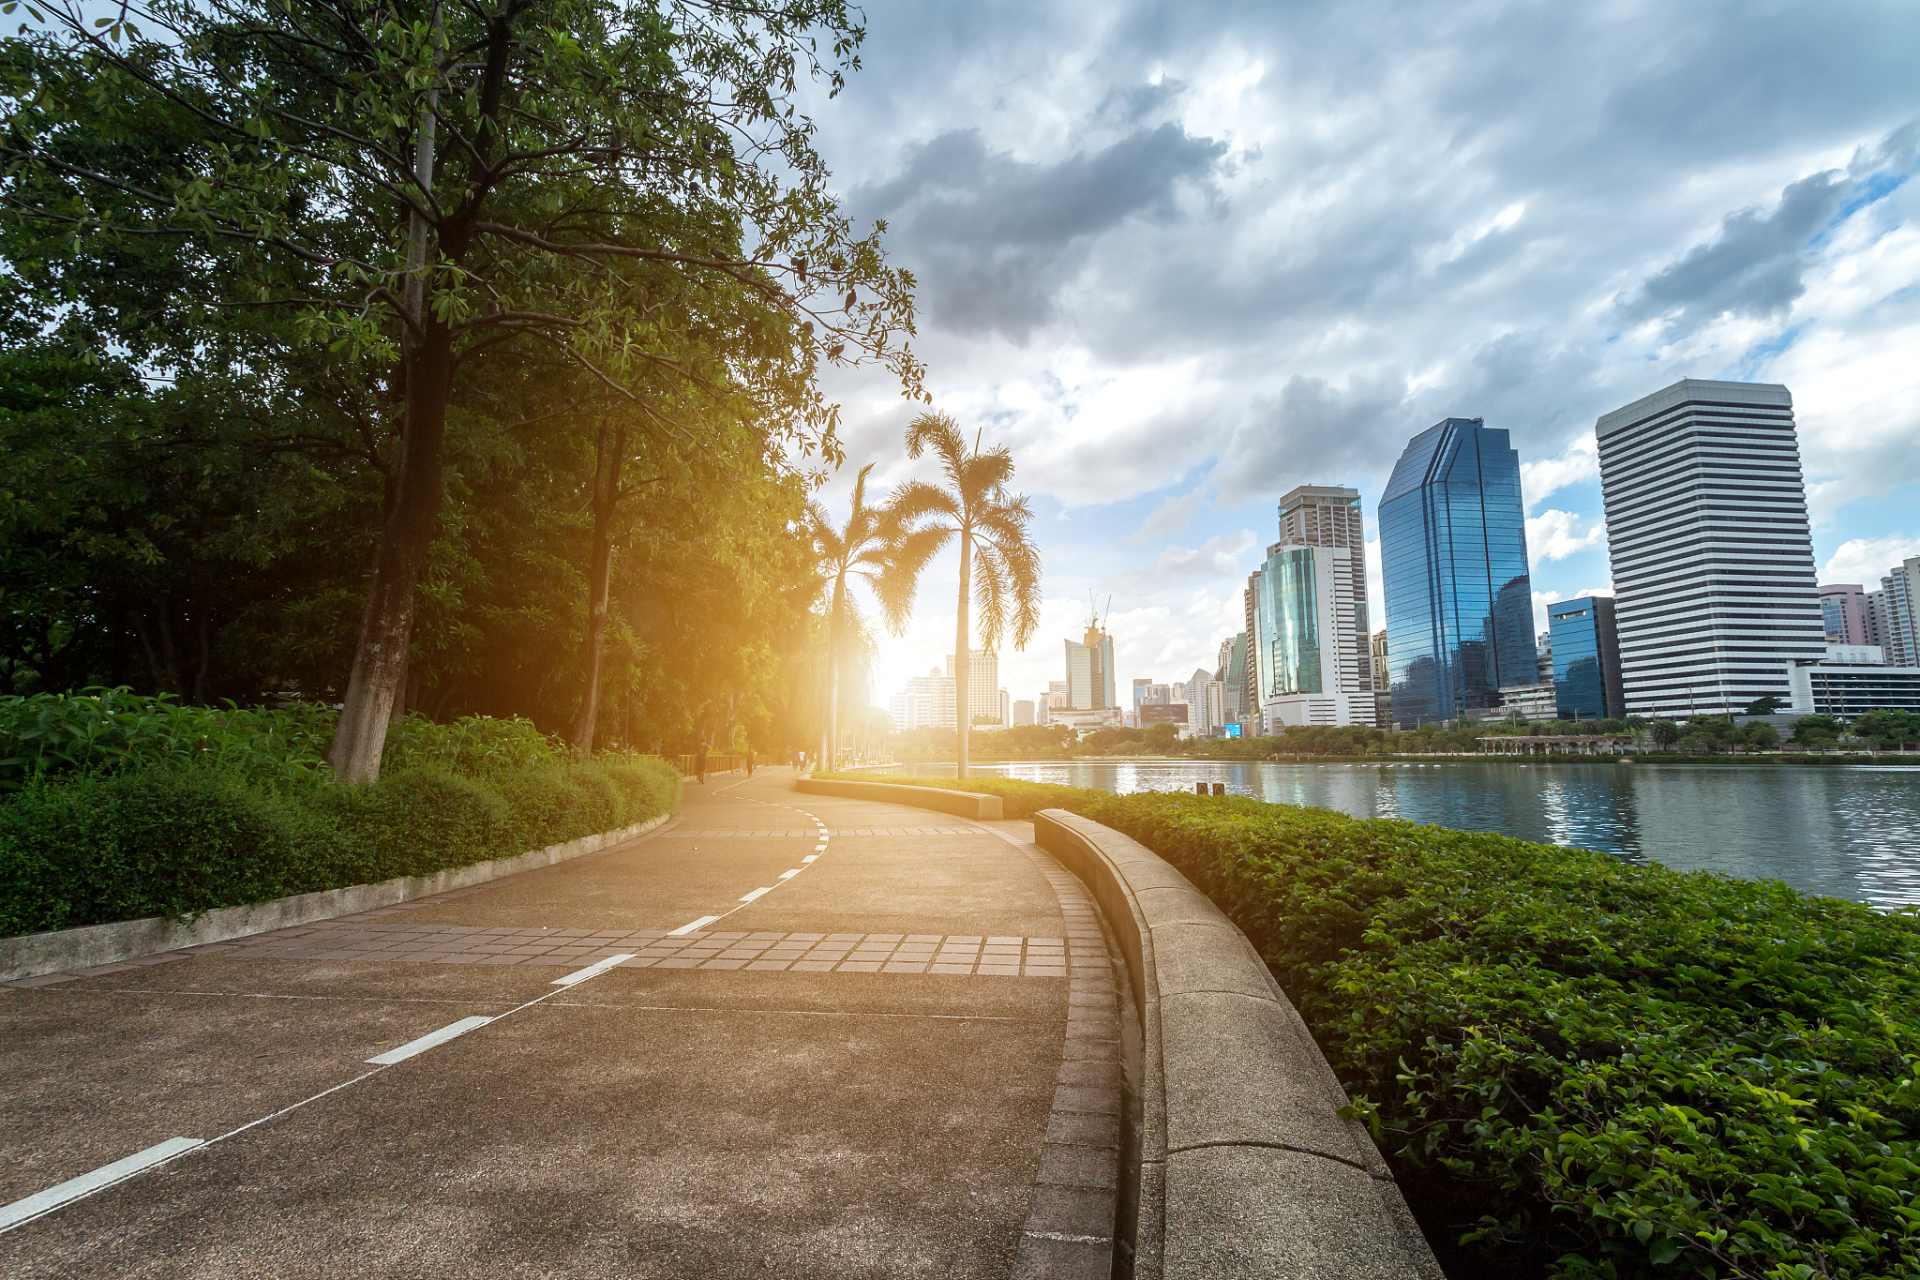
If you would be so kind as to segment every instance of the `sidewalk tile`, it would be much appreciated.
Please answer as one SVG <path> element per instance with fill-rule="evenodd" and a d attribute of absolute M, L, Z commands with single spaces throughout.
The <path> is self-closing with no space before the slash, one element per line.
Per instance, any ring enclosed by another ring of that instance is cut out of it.
<path fill-rule="evenodd" d="M 1043 1156 L 1036 1182 L 1045 1185 L 1102 1189 L 1117 1188 L 1118 1149 L 1101 1150 L 1096 1148 L 1050 1144 L 1043 1149 Z"/>
<path fill-rule="evenodd" d="M 889 962 L 881 970 L 886 973 L 919 974 L 924 972 L 927 967 L 924 963 Z"/>
<path fill-rule="evenodd" d="M 842 962 L 835 972 L 863 972 L 870 973 L 880 971 L 882 965 L 877 962 L 854 960 Z"/>
<path fill-rule="evenodd" d="M 1096 1115 L 1081 1113 L 1055 1113 L 1050 1117 L 1046 1137 L 1047 1143 L 1111 1149 L 1117 1150 L 1120 1137 L 1120 1121 L 1118 1115 Z"/>

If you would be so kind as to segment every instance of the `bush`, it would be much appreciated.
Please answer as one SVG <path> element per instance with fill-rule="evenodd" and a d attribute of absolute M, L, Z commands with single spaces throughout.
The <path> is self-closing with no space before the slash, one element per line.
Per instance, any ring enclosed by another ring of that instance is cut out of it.
<path fill-rule="evenodd" d="M 548 761 L 515 769 L 495 760 L 487 777 L 464 777 L 440 767 L 422 766 L 389 773 L 368 787 L 342 788 L 315 783 L 276 791 L 206 768 L 151 769 L 33 784 L 0 809 L 0 936 L 158 916 L 183 919 L 208 909 L 460 867 L 634 824 L 672 811 L 680 802 L 679 772 L 660 758 L 615 756 L 585 761 Z"/>
<path fill-rule="evenodd" d="M 1920 1117 L 1920 918 L 1797 893 L 1783 885 L 1626 864 L 1609 856 L 1474 833 L 1226 798 L 1147 794 L 1076 801 L 1071 807 L 1154 848 L 1209 893 L 1261 949 L 1399 1172 L 1431 1237 L 1472 1245 L 1474 1273 L 1567 1277 L 1888 1277 L 1920 1275 L 1920 1149 L 1911 1138 Z"/>
<path fill-rule="evenodd" d="M 1004 815 L 1008 818 L 1030 817 L 1037 810 L 1049 808 L 1068 808 L 1097 797 L 1106 797 L 1108 793 L 1100 790 L 1070 787 L 1000 778 L 975 776 L 964 779 L 949 777 L 906 777 L 865 772 L 817 772 L 814 778 L 872 782 L 882 782 L 994 795 L 1002 798 Z"/>
<path fill-rule="evenodd" d="M 179 917 L 238 901 L 257 901 L 297 891 L 306 878 L 301 822 L 288 805 L 229 778 L 197 770 L 147 772 L 82 781 L 68 786 L 32 788 L 0 811 L 0 931 L 8 935 L 153 916 Z"/>

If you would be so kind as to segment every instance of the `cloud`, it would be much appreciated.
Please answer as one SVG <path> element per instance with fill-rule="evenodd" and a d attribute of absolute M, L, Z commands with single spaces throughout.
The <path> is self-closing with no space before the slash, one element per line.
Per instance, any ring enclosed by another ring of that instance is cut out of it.
<path fill-rule="evenodd" d="M 1409 437 L 1405 379 L 1391 375 L 1356 374 L 1341 388 L 1323 378 L 1293 375 L 1274 398 L 1257 400 L 1227 442 L 1224 457 L 1208 478 L 1219 490 L 1223 504 L 1258 496 L 1277 496 L 1298 484 L 1335 484 L 1347 482 L 1347 471 L 1374 472 L 1380 452 Z"/>
<path fill-rule="evenodd" d="M 1249 571 L 1243 564 L 1243 557 L 1259 543 L 1253 530 L 1242 531 L 1209 539 L 1199 549 L 1173 545 L 1163 550 L 1151 568 L 1127 570 L 1102 582 L 1097 591 L 1130 600 L 1173 587 L 1199 587 L 1211 580 L 1244 578 Z"/>
<path fill-rule="evenodd" d="M 1551 495 L 1568 486 L 1598 480 L 1599 474 L 1596 441 L 1591 432 L 1568 442 L 1557 455 L 1521 462 L 1521 480 L 1526 509 L 1530 511 Z"/>
<path fill-rule="evenodd" d="M 1644 282 L 1638 296 L 1621 309 L 1634 321 L 1667 315 L 1674 326 L 1698 324 L 1722 316 L 1766 317 L 1782 314 L 1805 292 L 1803 276 L 1809 264 L 1808 241 L 1834 217 L 1850 185 L 1838 170 L 1814 174 L 1786 186 L 1774 211 L 1764 215 L 1754 207 L 1725 216 L 1717 240 L 1696 246 L 1675 263 Z"/>
<path fill-rule="evenodd" d="M 1532 596 L 1535 636 L 1550 630 L 1550 620 L 1548 613 L 1550 605 L 1563 599 L 1558 591 L 1533 591 Z"/>
<path fill-rule="evenodd" d="M 1142 524 L 1139 530 L 1129 540 L 1142 542 L 1165 536 L 1176 536 L 1184 532 L 1195 514 L 1205 502 L 1205 489 L 1197 488 L 1190 493 L 1166 499 Z"/>
<path fill-rule="evenodd" d="M 1185 185 L 1204 183 L 1227 150 L 1224 142 L 1189 135 L 1179 124 L 1141 127 L 1099 150 L 1078 151 L 1050 165 L 1021 161 L 1008 151 L 991 149 L 978 129 L 954 130 L 909 147 L 897 174 L 855 189 L 847 202 L 861 220 L 885 219 L 893 226 L 893 253 L 912 262 L 924 285 L 928 310 L 935 324 L 962 335 L 996 334 L 1018 343 L 1058 314 L 1056 295 L 1084 268 L 1094 240 L 1131 218 L 1177 221 L 1176 192 Z"/>
<path fill-rule="evenodd" d="M 1602 521 L 1596 520 L 1583 526 L 1582 518 L 1571 512 L 1550 509 L 1526 520 L 1526 541 L 1531 560 L 1537 563 L 1560 560 L 1586 549 L 1604 543 L 1606 528 Z"/>
<path fill-rule="evenodd" d="M 1880 578 L 1906 558 L 1920 555 L 1920 537 L 1898 533 L 1874 539 L 1854 539 L 1843 542 L 1820 572 L 1819 579 L 1822 584 L 1837 583 L 1858 583 L 1870 591 L 1879 590 Z"/>

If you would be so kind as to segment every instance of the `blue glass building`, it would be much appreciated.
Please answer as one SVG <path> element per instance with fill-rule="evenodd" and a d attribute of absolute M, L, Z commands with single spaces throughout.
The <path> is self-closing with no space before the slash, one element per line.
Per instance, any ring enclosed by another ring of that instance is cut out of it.
<path fill-rule="evenodd" d="M 1613 599 L 1604 597 L 1586 597 L 1549 608 L 1557 715 L 1566 720 L 1620 719 L 1625 716 L 1619 652 Z"/>
<path fill-rule="evenodd" d="M 1413 438 L 1400 458 L 1380 502 L 1379 517 L 1393 722 L 1407 727 L 1459 718 L 1465 713 L 1500 706 L 1500 689 L 1535 684 L 1537 674 L 1531 591 L 1518 460 L 1505 430 L 1485 428 L 1480 419 L 1448 418 Z"/>

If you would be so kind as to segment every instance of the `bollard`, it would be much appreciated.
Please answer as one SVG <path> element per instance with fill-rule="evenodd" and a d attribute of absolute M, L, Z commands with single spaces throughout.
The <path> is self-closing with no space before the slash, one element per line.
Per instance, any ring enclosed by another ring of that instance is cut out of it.
<path fill-rule="evenodd" d="M 1226 793 L 1226 787 L 1224 783 L 1218 782 L 1212 783 L 1212 794 L 1215 796 L 1224 796 Z"/>
<path fill-rule="evenodd" d="M 1204 796 L 1208 793 L 1208 784 L 1204 782 L 1196 782 L 1194 785 L 1195 794 Z"/>

